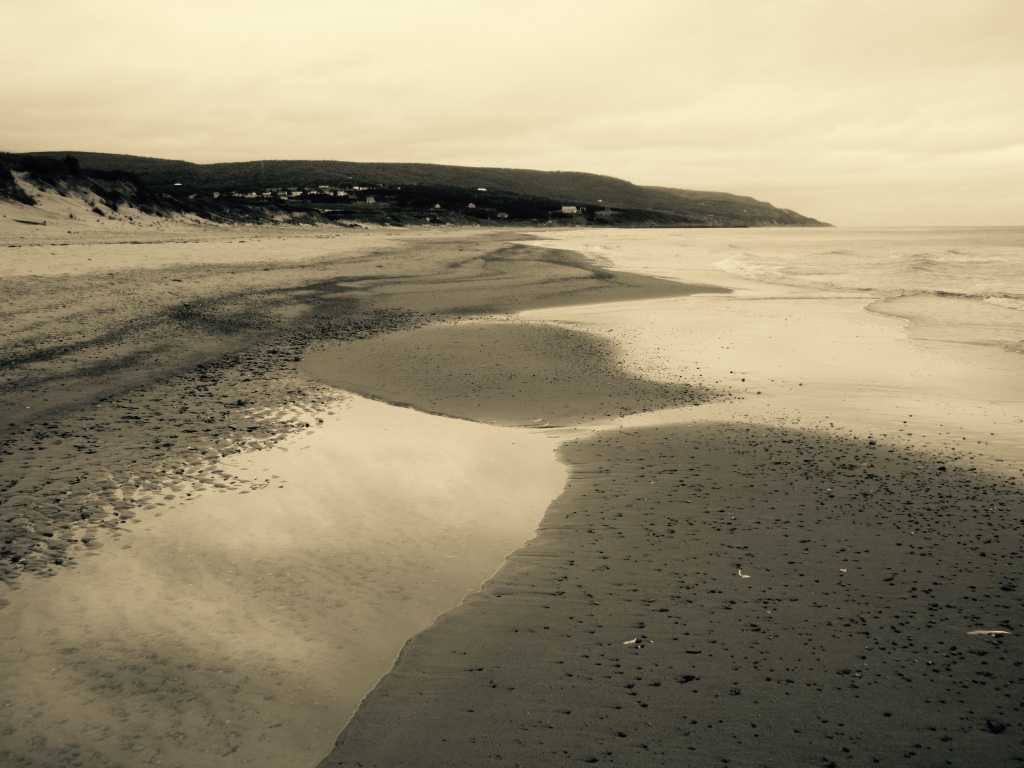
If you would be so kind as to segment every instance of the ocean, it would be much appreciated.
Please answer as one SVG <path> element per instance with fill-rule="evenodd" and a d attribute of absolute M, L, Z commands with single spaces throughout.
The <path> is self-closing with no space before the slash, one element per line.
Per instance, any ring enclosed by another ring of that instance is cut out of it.
<path fill-rule="evenodd" d="M 787 232 L 727 246 L 727 250 L 713 266 L 723 272 L 763 282 L 840 291 L 860 291 L 878 298 L 867 309 L 908 320 L 908 334 L 919 339 L 998 346 L 1017 353 L 1024 352 L 1024 228 L 996 228 L 831 230 L 824 236 L 805 238 Z"/>
<path fill-rule="evenodd" d="M 870 229 L 850 228 L 711 230 L 667 230 L 619 231 L 602 235 L 557 236 L 560 242 L 573 242 L 611 267 L 652 273 L 683 280 L 740 287 L 747 281 L 831 293 L 862 294 L 868 301 L 867 310 L 908 320 L 907 334 L 918 339 L 1001 347 L 1012 352 L 1024 353 L 1024 227 L 986 227 L 982 228 L 900 228 Z"/>

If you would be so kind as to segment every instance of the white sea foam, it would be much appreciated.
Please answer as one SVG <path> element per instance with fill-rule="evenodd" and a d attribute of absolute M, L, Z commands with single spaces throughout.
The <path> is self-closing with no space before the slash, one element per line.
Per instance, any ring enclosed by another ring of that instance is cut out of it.
<path fill-rule="evenodd" d="M 983 299 L 986 303 L 1018 311 L 1024 311 L 1024 297 L 996 296 L 990 296 Z"/>
<path fill-rule="evenodd" d="M 666 260 L 664 245 L 640 251 L 650 263 L 631 258 L 629 267 L 686 280 L 694 278 L 693 265 L 699 262 L 705 269 L 699 279 L 707 281 L 756 283 L 830 292 L 858 292 L 885 302 L 874 309 L 903 317 L 914 326 L 913 332 L 930 339 L 999 346 L 1016 353 L 1024 349 L 1024 228 L 835 229 L 796 229 L 691 231 L 669 230 L 657 235 L 640 235 L 649 242 L 653 236 L 679 247 L 678 259 Z M 918 296 L 918 301 L 894 301 Z"/>
<path fill-rule="evenodd" d="M 722 274 L 765 283 L 831 291 L 865 291 L 888 301 L 878 309 L 896 314 L 908 309 L 906 318 L 916 326 L 927 326 L 926 336 L 932 340 L 947 337 L 960 343 L 994 344 L 1018 353 L 1022 348 L 1024 322 L 1019 313 L 1024 307 L 1024 229 L 1014 228 L 852 230 L 827 230 L 808 233 L 792 230 L 744 233 L 740 242 L 733 232 L 727 256 L 710 264 Z M 922 297 L 913 303 L 890 300 L 909 297 Z"/>

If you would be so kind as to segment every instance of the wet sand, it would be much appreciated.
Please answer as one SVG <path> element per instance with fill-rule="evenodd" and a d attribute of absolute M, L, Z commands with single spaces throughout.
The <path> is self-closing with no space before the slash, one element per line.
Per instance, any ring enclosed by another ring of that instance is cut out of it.
<path fill-rule="evenodd" d="M 105 545 L 50 579 L 21 579 L 0 622 L 0 711 L 4 712 L 0 765 L 312 766 L 330 749 L 340 725 L 393 663 L 404 643 L 492 575 L 505 556 L 531 537 L 545 506 L 560 493 L 566 476 L 544 437 L 426 415 L 352 397 L 335 402 L 319 428 L 290 437 L 271 449 L 237 455 L 216 465 L 219 488 L 183 495 L 137 515 L 131 529 L 97 538 Z"/>
<path fill-rule="evenodd" d="M 629 414 L 708 402 L 716 398 L 716 393 L 696 382 L 654 382 L 614 365 L 619 354 L 615 346 L 595 335 L 555 325 L 523 322 L 512 319 L 487 319 L 398 331 L 372 340 L 327 343 L 305 357 L 299 369 L 312 378 L 349 391 L 441 415 L 503 425 L 548 428 L 611 419 Z"/>
<path fill-rule="evenodd" d="M 695 425 L 606 430 L 562 449 L 573 473 L 567 491 L 549 508 L 537 538 L 521 549 L 483 590 L 408 644 L 395 668 L 366 700 L 323 766 L 638 765 L 1010 765 L 1021 756 L 1021 636 L 968 635 L 978 629 L 1019 632 L 1022 492 L 1014 480 L 937 462 L 935 457 L 815 432 L 704 422 Z"/>
<path fill-rule="evenodd" d="M 0 436 L 5 454 L 0 535 L 9 540 L 0 554 L 0 578 L 11 580 L 26 570 L 46 572 L 71 562 L 82 526 L 118 526 L 148 504 L 168 474 L 185 484 L 211 462 L 240 450 L 258 448 L 306 426 L 334 395 L 296 370 L 303 353 L 314 343 L 358 339 L 457 318 L 468 312 L 489 312 L 655 295 L 687 295 L 693 287 L 654 278 L 606 273 L 573 254 L 507 245 L 501 233 L 462 232 L 364 236 L 355 243 L 309 238 L 257 243 L 258 260 L 242 262 L 235 243 L 221 239 L 188 243 L 175 266 L 168 265 L 175 244 L 161 243 L 156 266 L 148 266 L 153 244 L 136 245 L 136 267 L 110 270 L 105 258 L 126 259 L 122 244 L 84 246 L 75 258 L 79 267 L 98 260 L 85 274 L 69 274 L 16 248 L 7 248 L 4 257 L 20 265 L 35 264 L 36 274 L 2 278 L 4 294 L 11 296 L 3 332 L 4 355 L 0 369 Z"/>
<path fill-rule="evenodd" d="M 370 695 L 321 766 L 617 764 L 622 765 L 1010 765 L 1024 756 L 1020 658 L 1019 544 L 1023 514 L 1019 362 L 991 350 L 968 350 L 963 361 L 906 337 L 899 322 L 863 311 L 870 297 L 825 295 L 732 281 L 733 294 L 524 312 L 521 323 L 556 323 L 563 332 L 594 333 L 611 342 L 627 373 L 670 386 L 694 382 L 727 398 L 612 418 L 585 403 L 551 435 L 567 441 L 561 455 L 571 468 L 570 486 L 548 510 L 537 538 L 516 553 L 483 591 L 409 643 L 395 668 Z M 528 400 L 489 396 L 487 369 L 453 377 L 452 345 L 436 367 L 422 363 L 399 384 L 362 380 L 393 398 L 437 407 L 427 377 L 442 383 L 449 414 L 524 423 L 536 410 Z"/>
<path fill-rule="evenodd" d="M 225 237 L 223 232 L 184 241 L 23 244 L 5 250 L 0 272 L 9 305 L 5 317 L 0 519 L 2 726 L 2 765 L 312 765 L 328 752 L 338 730 L 409 639 L 485 580 L 530 534 L 566 476 L 543 434 L 524 434 L 362 401 L 298 372 L 303 355 L 316 346 L 452 322 L 465 315 L 619 298 L 693 293 L 680 284 L 596 269 L 577 256 L 507 245 L 500 233 L 356 233 L 357 242 L 316 237 Z M 372 415 L 353 421 L 354 409 Z"/>
<path fill-rule="evenodd" d="M 1012 375 L 972 391 L 970 366 L 946 389 L 919 377 L 937 358 L 908 356 L 896 322 L 859 312 L 852 299 L 764 293 L 737 282 L 727 294 L 698 269 L 686 284 L 609 270 L 567 250 L 507 244 L 494 233 L 387 235 L 369 250 L 334 253 L 321 241 L 296 240 L 285 261 L 215 263 L 225 243 L 195 246 L 208 257 L 184 271 L 197 302 L 167 290 L 160 267 L 119 271 L 109 285 L 143 297 L 152 311 L 125 310 L 95 273 L 87 299 L 43 274 L 19 283 L 31 321 L 17 331 L 25 356 L 16 360 L 4 392 L 12 415 L 2 468 L 16 492 L 3 502 L 8 582 L 53 577 L 10 592 L 2 617 L 45 614 L 21 596 L 77 576 L 74 561 L 117 562 L 107 554 L 157 519 L 165 526 L 182 496 L 211 487 L 234 505 L 275 489 L 225 470 L 225 461 L 271 457 L 264 448 L 330 430 L 339 387 L 454 419 L 391 410 L 454 426 L 536 439 L 525 471 L 507 479 L 510 487 L 533 486 L 557 446 L 570 483 L 544 514 L 538 534 L 460 606 L 466 584 L 455 585 L 453 610 L 422 611 L 423 627 L 347 724 L 355 700 L 334 707 L 338 744 L 321 766 L 622 764 L 639 765 L 1015 765 L 1024 754 L 1020 656 L 1019 539 L 1024 516 L 1016 426 L 989 444 L 980 434 L 1012 410 Z M 373 635 L 333 669 L 316 650 L 348 627 L 330 603 L 350 599 L 370 618 L 384 596 L 355 582 L 368 564 L 332 563 L 334 539 L 321 519 L 282 578 L 309 582 L 300 600 L 288 595 L 202 615 L 231 648 L 251 638 L 255 671 L 210 652 L 180 686 L 150 677 L 172 655 L 120 666 L 107 705 L 122 706 L 128 689 L 174 705 L 143 742 L 116 737 L 119 752 L 77 750 L 68 764 L 139 764 L 124 756 L 142 743 L 164 765 L 313 764 L 329 750 L 330 717 L 317 709 L 359 677 L 366 691 L 390 663 L 382 651 L 377 674 L 356 669 L 377 647 Z M 6 699 L 24 722 L 10 765 L 48 764 L 68 743 L 39 741 L 31 722 L 72 730 L 85 721 L 51 711 L 77 652 L 58 665 L 42 652 L 18 684 L 52 693 Z M 393 591 L 422 606 L 417 574 L 402 565 L 416 541 L 389 537 L 400 522 L 380 525 L 377 572 L 397 574 Z M 261 559 L 236 545 L 217 575 L 228 583 L 222 605 L 253 589 Z M 372 492 L 337 486 L 341 474 L 299 461 L 293 476 L 325 493 L 372 500 Z M 263 690 L 267 678 L 288 679 L 281 719 L 244 698 Z M 73 351 L 58 346 L 63 303 L 92 323 Z M 470 515 L 439 527 L 443 541 L 463 529 L 466 552 L 492 537 Z M 151 539 L 169 546 L 218 528 L 194 520 Z M 142 734 L 149 708 L 97 721 Z M 75 357 L 117 357 L 116 378 L 97 377 Z M 37 392 L 55 399 L 44 418 L 19 411 Z M 70 647 L 65 629 L 41 631 L 53 653 Z M 228 535 L 210 537 L 214 560 L 240 528 L 227 522 Z M 98 691 L 71 684 L 71 700 L 90 704 Z M 866 358 L 888 377 L 867 387 Z M 103 629 L 93 636 L 93 657 L 103 657 Z M 281 503 L 307 503 L 282 488 Z M 419 631 L 410 622 L 388 641 Z M 89 609 L 69 624 L 89 627 Z M 193 344 L 166 344 L 186 332 Z M 177 570 L 163 569 L 172 590 Z"/>

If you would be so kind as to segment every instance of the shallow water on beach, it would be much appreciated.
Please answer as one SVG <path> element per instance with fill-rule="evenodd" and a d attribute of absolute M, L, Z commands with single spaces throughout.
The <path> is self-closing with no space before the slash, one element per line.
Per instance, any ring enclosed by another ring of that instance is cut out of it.
<path fill-rule="evenodd" d="M 79 569 L 27 586 L 4 612 L 0 643 L 0 707 L 10 706 L 0 734 L 34 754 L 98 765 L 311 765 L 326 751 L 360 699 L 391 666 L 403 643 L 476 588 L 532 533 L 548 502 L 562 490 L 566 469 L 553 458 L 559 442 L 588 432 L 584 426 L 542 431 L 504 429 L 351 398 L 323 426 L 274 449 L 225 461 L 228 471 L 254 479 L 253 487 L 168 506 L 85 559 Z M 616 269 L 732 288 L 734 293 L 536 310 L 522 317 L 566 324 L 617 341 L 627 369 L 646 378 L 703 385 L 732 396 L 715 402 L 610 419 L 598 429 L 722 420 L 850 433 L 890 444 L 958 452 L 966 464 L 1017 473 L 1024 464 L 1024 409 L 1018 392 L 1024 368 L 1016 327 L 1024 288 L 1018 230 L 578 230 L 553 233 L 548 246 L 572 248 Z M 53 752 L 58 743 L 78 754 Z"/>
<path fill-rule="evenodd" d="M 340 401 L 318 429 L 287 439 L 276 447 L 222 462 L 224 470 L 251 480 L 252 490 L 201 493 L 145 517 L 72 569 L 11 591 L 0 625 L 0 764 L 118 766 L 314 765 L 331 747 L 338 731 L 363 697 L 389 669 L 406 641 L 479 587 L 533 533 L 549 502 L 560 493 L 567 473 L 542 435 L 433 416 L 352 396 Z"/>

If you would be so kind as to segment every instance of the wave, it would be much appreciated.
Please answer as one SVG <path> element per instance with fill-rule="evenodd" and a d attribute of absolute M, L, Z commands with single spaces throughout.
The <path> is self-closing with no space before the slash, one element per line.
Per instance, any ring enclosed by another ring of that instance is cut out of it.
<path fill-rule="evenodd" d="M 932 254 L 914 254 L 908 257 L 898 257 L 902 260 L 897 266 L 898 269 L 909 271 L 930 271 L 934 270 L 942 265 L 941 261 Z"/>
<path fill-rule="evenodd" d="M 889 257 L 890 265 L 910 271 L 926 271 L 938 269 L 947 270 L 953 270 L 967 266 L 974 268 L 989 268 L 995 266 L 1003 266 L 1007 264 L 1006 260 L 988 255 L 967 252 L 954 249 L 947 249 L 939 252 L 926 251 L 909 254 L 894 254 Z"/>
<path fill-rule="evenodd" d="M 985 302 L 993 305 L 1024 312 L 1024 297 L 1018 296 L 989 296 L 984 299 Z"/>
<path fill-rule="evenodd" d="M 745 251 L 741 251 L 738 255 L 728 257 L 722 260 L 712 263 L 711 267 L 730 274 L 757 281 L 770 282 L 776 282 L 783 277 L 784 264 L 768 264 L 761 261 L 757 261 L 757 257 Z"/>
<path fill-rule="evenodd" d="M 880 296 L 880 300 L 920 297 L 950 298 L 980 301 L 993 305 L 1015 310 L 1024 311 L 1024 295 L 1009 293 L 977 293 L 961 291 L 952 291 L 937 289 L 921 289 L 917 290 L 904 290 Z"/>
<path fill-rule="evenodd" d="M 762 255 L 744 251 L 714 262 L 711 266 L 723 272 L 754 281 L 832 290 L 874 291 L 882 295 L 922 292 L 952 295 L 962 293 L 970 297 L 1015 299 L 1024 294 L 1021 263 L 1002 259 L 968 255 L 927 252 L 871 258 L 834 257 L 827 259 L 817 254 L 802 259 L 795 256 Z"/>
<path fill-rule="evenodd" d="M 939 341 L 999 348 L 1015 354 L 1024 354 L 1024 295 L 993 295 L 946 291 L 915 291 L 881 298 L 868 304 L 864 309 L 871 313 L 899 319 L 906 323 L 905 331 L 910 337 L 931 341 Z"/>

